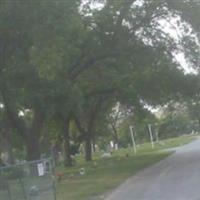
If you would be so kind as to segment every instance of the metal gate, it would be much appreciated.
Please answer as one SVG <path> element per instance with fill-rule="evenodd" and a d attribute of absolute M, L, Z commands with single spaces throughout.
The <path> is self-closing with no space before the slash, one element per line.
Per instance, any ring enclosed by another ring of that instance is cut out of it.
<path fill-rule="evenodd" d="M 53 174 L 53 167 L 51 159 L 44 159 L 30 162 L 26 162 L 19 164 L 10 166 L 2 167 L 0 169 L 0 200 L 56 200 L 56 194 L 54 181 Z"/>

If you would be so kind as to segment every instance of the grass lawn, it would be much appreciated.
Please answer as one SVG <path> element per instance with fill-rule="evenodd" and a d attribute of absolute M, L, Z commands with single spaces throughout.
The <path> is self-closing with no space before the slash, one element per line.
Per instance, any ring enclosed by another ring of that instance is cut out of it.
<path fill-rule="evenodd" d="M 164 158 L 170 154 L 169 152 L 158 151 L 162 149 L 176 147 L 188 143 L 196 138 L 193 136 L 184 136 L 182 137 L 174 138 L 172 139 L 164 140 L 159 144 L 155 144 L 155 147 L 152 151 L 151 144 L 147 143 L 139 146 L 137 154 L 135 156 L 132 149 L 121 149 L 113 153 L 112 157 L 108 158 L 101 158 L 100 155 L 96 154 L 93 161 L 89 163 L 84 162 L 83 158 L 77 158 L 77 165 L 71 168 L 65 169 L 61 167 L 57 171 L 62 171 L 65 175 L 61 181 L 61 182 L 57 184 L 57 194 L 58 200 L 89 200 L 96 196 L 100 196 L 100 195 L 109 191 L 117 186 L 124 181 L 129 177 L 133 175 L 140 170 L 157 162 Z M 85 175 L 79 175 L 79 171 L 82 167 L 85 169 Z"/>

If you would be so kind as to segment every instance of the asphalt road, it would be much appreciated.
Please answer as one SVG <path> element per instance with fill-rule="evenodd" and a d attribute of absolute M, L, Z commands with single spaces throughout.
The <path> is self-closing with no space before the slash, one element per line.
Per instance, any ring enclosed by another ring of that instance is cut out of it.
<path fill-rule="evenodd" d="M 140 172 L 128 180 L 111 193 L 105 200 L 200 200 L 200 139 L 199 139 L 180 148 L 173 154 L 164 160 Z"/>

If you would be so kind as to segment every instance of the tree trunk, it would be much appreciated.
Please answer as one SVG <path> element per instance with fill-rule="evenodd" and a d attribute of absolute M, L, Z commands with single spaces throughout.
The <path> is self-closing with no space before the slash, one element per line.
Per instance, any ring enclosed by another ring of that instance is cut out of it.
<path fill-rule="evenodd" d="M 92 161 L 92 145 L 91 142 L 92 144 L 91 140 L 92 142 L 90 135 L 91 134 L 88 134 L 85 141 L 85 160 L 88 161 Z"/>
<path fill-rule="evenodd" d="M 119 144 L 118 134 L 116 133 L 114 137 L 114 141 L 116 142 L 114 142 L 117 146 L 118 148 Z"/>
<path fill-rule="evenodd" d="M 14 159 L 12 146 L 9 141 L 7 141 L 6 150 L 6 151 L 8 154 L 8 163 L 12 165 L 13 163 L 14 165 Z"/>
<path fill-rule="evenodd" d="M 116 130 L 115 126 L 112 126 L 113 130 L 113 135 L 114 143 L 118 146 L 119 146 L 119 142 L 117 130 Z"/>
<path fill-rule="evenodd" d="M 70 147 L 70 140 L 69 131 L 70 119 L 68 118 L 65 120 L 63 120 L 63 137 L 64 139 L 63 143 L 64 159 L 64 165 L 65 167 L 69 167 L 72 166 L 71 152 Z"/>
<path fill-rule="evenodd" d="M 41 154 L 40 143 L 40 139 L 43 126 L 45 115 L 44 117 L 44 113 L 39 110 L 35 110 L 34 117 L 32 124 L 33 125 L 29 128 L 27 127 L 26 139 L 26 143 L 27 155 L 27 160 L 32 161 L 32 160 L 36 160 L 40 159 Z"/>
<path fill-rule="evenodd" d="M 29 161 L 33 161 L 38 160 L 42 157 L 39 156 L 41 156 L 40 151 L 40 147 L 38 135 L 34 131 L 30 130 L 29 131 L 27 134 L 26 141 L 25 139 L 26 155 L 26 160 Z M 38 174 L 37 165 L 35 164 L 30 164 L 29 166 L 30 172 L 32 176 L 37 176 Z"/>
<path fill-rule="evenodd" d="M 36 160 L 40 159 L 41 154 L 40 152 L 40 148 L 39 139 L 37 135 L 35 134 L 33 133 L 35 132 L 30 132 L 27 136 L 26 142 L 25 146 L 26 145 L 27 156 L 27 160 L 30 161 Z"/>
<path fill-rule="evenodd" d="M 7 154 L 8 156 L 7 162 L 10 164 L 14 164 L 14 159 L 12 145 L 11 140 L 12 142 L 12 134 L 11 130 L 7 125 L 5 129 L 5 130 L 2 131 L 3 137 L 1 146 L 2 144 L 3 148 Z M 5 123 L 6 125 L 6 122 Z"/>

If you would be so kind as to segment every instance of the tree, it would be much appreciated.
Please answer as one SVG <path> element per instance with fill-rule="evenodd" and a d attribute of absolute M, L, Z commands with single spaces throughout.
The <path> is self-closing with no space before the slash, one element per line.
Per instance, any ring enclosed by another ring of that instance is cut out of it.
<path fill-rule="evenodd" d="M 138 100 L 146 101 L 152 104 L 160 103 L 168 100 L 173 97 L 168 95 L 174 88 L 171 79 L 173 74 L 173 80 L 178 82 L 184 78 L 183 74 L 176 68 L 178 64 L 174 61 L 172 52 L 178 49 L 176 42 L 168 34 L 163 31 L 158 22 L 165 17 L 172 18 L 174 10 L 166 9 L 166 4 L 162 1 L 155 2 L 153 1 L 144 2 L 140 7 L 133 1 L 128 1 L 124 3 L 123 1 L 107 1 L 101 10 L 85 10 L 76 17 L 78 26 L 72 28 L 72 33 L 75 29 L 78 40 L 74 41 L 71 37 L 67 38 L 54 29 L 48 29 L 52 32 L 52 37 L 50 41 L 54 41 L 54 48 L 66 52 L 69 52 L 68 45 L 74 48 L 69 50 L 75 53 L 68 53 L 70 57 L 63 56 L 62 54 L 56 54 L 56 64 L 58 67 L 55 72 L 55 63 L 46 65 L 40 65 L 40 69 L 46 77 L 45 73 L 48 69 L 47 79 L 56 80 L 68 86 L 60 90 L 62 95 L 60 99 L 65 99 L 64 101 L 69 103 L 70 107 L 76 107 L 69 102 L 76 102 L 76 99 L 85 101 L 84 93 L 80 87 L 81 84 L 90 85 L 81 76 L 92 78 L 92 73 L 95 78 L 95 72 L 104 71 L 102 80 L 112 77 L 110 83 L 118 93 L 126 88 L 127 94 L 132 90 Z M 33 54 L 36 58 L 37 63 L 41 63 L 49 54 L 49 48 L 51 43 L 46 42 L 42 49 L 36 45 L 34 49 Z M 63 73 L 63 70 L 67 75 L 67 82 L 64 77 L 54 76 Z M 150 92 L 149 85 L 152 85 L 153 92 Z M 144 54 L 149 54 L 144 60 L 143 56 Z M 173 93 L 178 93 L 179 87 Z M 69 95 L 64 95 L 64 90 Z M 91 148 L 88 141 L 88 149 Z M 131 13 L 136 13 L 134 17 Z M 155 93 L 160 94 L 155 97 Z M 144 76 L 143 80 L 139 77 Z M 45 36 L 39 36 L 43 39 Z M 51 55 L 54 55 L 54 49 Z M 67 46 L 63 45 L 67 42 Z M 164 75 L 167 78 L 163 79 Z M 60 24 L 56 24 L 60 27 Z M 85 132 L 91 132 L 87 130 Z"/>
<path fill-rule="evenodd" d="M 93 96 L 88 99 L 84 102 L 84 104 L 78 112 L 74 113 L 74 119 L 77 126 L 77 127 L 82 135 L 83 139 L 84 142 L 85 140 L 85 157 L 86 161 L 91 161 L 92 159 L 92 140 L 94 139 L 96 130 L 95 130 L 97 126 L 95 125 L 100 122 L 99 121 L 100 117 L 98 116 L 101 114 L 102 110 L 105 110 L 104 106 L 105 107 L 106 105 L 107 98 L 106 94 L 103 98 L 103 96 L 96 95 L 98 96 Z"/>
<path fill-rule="evenodd" d="M 7 163 L 12 164 L 14 163 L 13 148 L 15 141 L 13 140 L 14 136 L 12 134 L 10 126 L 9 121 L 6 116 L 3 108 L 1 108 L 0 113 L 0 120 L 1 118 L 0 125 L 0 143 L 0 148 L 2 152 L 7 153 L 8 157 Z"/>
<path fill-rule="evenodd" d="M 131 109 L 129 109 L 122 105 L 118 102 L 115 106 L 116 107 L 111 108 L 111 110 L 108 114 L 107 118 L 108 122 L 108 125 L 113 136 L 114 142 L 115 145 L 119 146 L 119 138 L 118 131 L 119 127 L 130 114 L 131 113 Z"/>
<path fill-rule="evenodd" d="M 120 1 L 106 0 L 101 9 L 93 9 L 89 0 L 86 6 L 81 7 L 82 2 L 78 0 L 41 2 L 7 0 L 1 4 L 0 13 L 3 29 L 0 33 L 0 82 L 0 92 L 10 124 L 25 141 L 29 160 L 38 159 L 40 155 L 39 141 L 47 116 L 62 124 L 62 136 L 64 143 L 66 155 L 65 165 L 70 165 L 70 122 L 77 114 L 82 119 L 86 112 L 83 135 L 87 146 L 87 160 L 91 160 L 91 133 L 95 129 L 97 117 L 101 112 L 101 106 L 105 106 L 107 112 L 117 101 L 128 104 L 132 101 L 155 105 L 166 102 L 175 96 L 179 96 L 182 89 L 181 85 L 185 77 L 182 71 L 178 69 L 179 65 L 174 59 L 174 53 L 183 51 L 191 62 L 197 57 L 193 47 L 198 46 L 194 35 L 189 36 L 186 29 L 190 21 L 186 21 L 183 16 L 176 11 L 181 9 L 167 1 L 144 1 L 139 4 L 136 0 Z M 160 24 L 161 20 L 169 21 L 180 16 L 176 25 L 181 28 L 180 43 L 163 30 Z M 23 117 L 17 115 L 22 110 L 29 110 L 32 115 L 28 124 Z M 185 46 L 189 47 L 191 51 L 186 50 Z M 178 85 L 176 89 L 173 84 Z M 187 5 L 187 1 L 182 4 Z"/>

